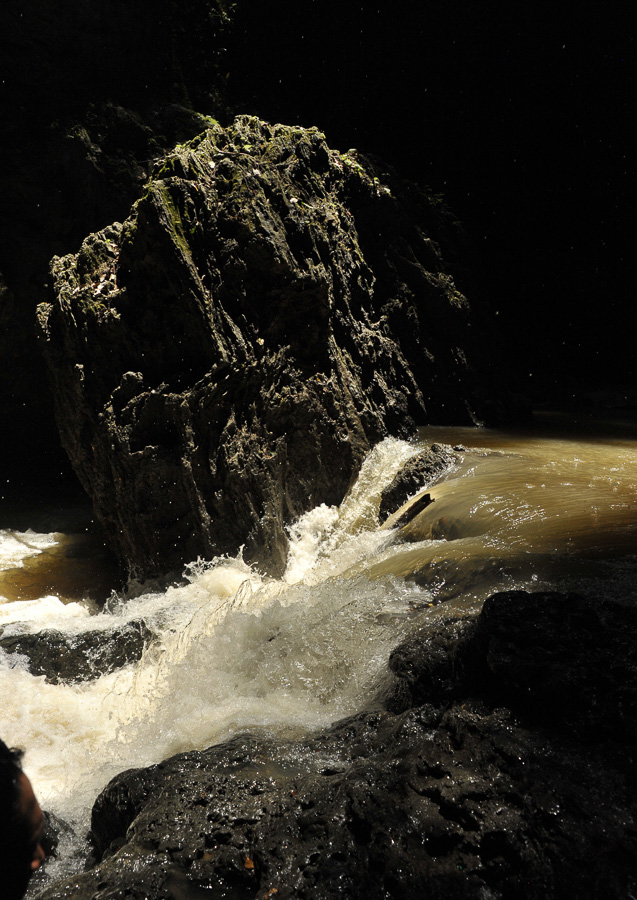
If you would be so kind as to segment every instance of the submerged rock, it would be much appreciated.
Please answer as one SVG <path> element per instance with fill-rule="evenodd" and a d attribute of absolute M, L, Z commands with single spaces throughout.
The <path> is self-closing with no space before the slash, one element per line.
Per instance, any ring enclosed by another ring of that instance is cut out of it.
<path fill-rule="evenodd" d="M 115 551 L 137 576 L 168 572 L 197 557 L 245 550 L 245 556 L 275 574 L 283 568 L 287 546 L 286 525 L 313 506 L 340 502 L 371 445 L 387 435 L 409 436 L 418 422 L 475 420 L 483 414 L 481 397 L 494 388 L 481 372 L 482 348 L 489 335 L 457 286 L 444 256 L 456 260 L 461 237 L 457 223 L 435 197 L 400 181 L 352 151 L 343 155 L 329 148 L 318 130 L 269 124 L 241 116 L 227 130 L 216 125 L 160 162 L 129 219 L 87 238 L 78 254 L 53 260 L 56 302 L 40 306 L 40 324 L 62 441 Z"/>
<path fill-rule="evenodd" d="M 93 810 L 92 835 L 98 863 L 92 870 L 44 891 L 42 900 L 142 895 L 149 899 L 203 895 L 264 898 L 434 898 L 550 900 L 570 897 L 617 900 L 631 895 L 637 883 L 635 856 L 637 808 L 634 790 L 635 743 L 629 729 L 606 730 L 613 713 L 621 718 L 625 694 L 637 687 L 637 667 L 632 655 L 615 671 L 616 654 L 637 638 L 636 618 L 619 604 L 608 604 L 593 626 L 600 648 L 584 678 L 582 664 L 586 650 L 576 651 L 577 633 L 563 634 L 562 625 L 586 620 L 596 603 L 573 596 L 512 593 L 491 597 L 480 617 L 452 618 L 423 626 L 393 654 L 390 666 L 396 679 L 379 706 L 296 743 L 260 735 L 244 736 L 205 751 L 184 753 L 153 767 L 121 773 L 100 795 Z M 557 674 L 551 659 L 558 643 L 568 651 L 558 667 L 562 682 L 579 681 L 591 710 L 585 723 L 565 714 L 572 696 L 557 683 L 557 703 L 528 705 L 528 692 L 545 658 L 549 660 L 548 673 Z M 494 665 L 496 645 L 507 632 L 505 660 L 515 659 L 516 679 L 508 680 L 510 663 Z"/>
<path fill-rule="evenodd" d="M 119 627 L 85 632 L 73 635 L 51 630 L 5 636 L 0 631 L 0 649 L 10 655 L 14 654 L 25 658 L 28 671 L 37 676 L 44 675 L 47 682 L 55 684 L 63 682 L 72 683 L 100 677 L 139 659 L 152 638 L 152 633 L 143 622 L 129 622 Z"/>
<path fill-rule="evenodd" d="M 411 497 L 429 486 L 451 468 L 460 457 L 460 451 L 455 449 L 448 445 L 435 443 L 408 460 L 391 482 L 382 490 L 379 511 L 379 520 L 382 524 Z"/>

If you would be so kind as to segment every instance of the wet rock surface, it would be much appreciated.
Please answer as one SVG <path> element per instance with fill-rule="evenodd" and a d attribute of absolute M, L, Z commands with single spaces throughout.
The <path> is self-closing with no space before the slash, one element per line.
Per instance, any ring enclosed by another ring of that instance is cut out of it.
<path fill-rule="evenodd" d="M 483 397 L 494 385 L 481 369 L 490 328 L 456 286 L 463 240 L 457 223 L 439 200 L 353 152 L 334 152 L 318 130 L 268 124 L 244 115 L 227 128 L 215 125 L 159 162 L 129 218 L 87 238 L 78 254 L 53 259 L 55 301 L 39 307 L 42 344 L 50 373 L 61 440 L 114 549 L 136 576 L 150 576 L 181 568 L 188 560 L 245 549 L 246 559 L 277 575 L 283 568 L 287 545 L 286 526 L 310 507 L 340 502 L 371 445 L 387 435 L 411 436 L 416 424 L 439 420 L 470 422 L 483 415 Z"/>
<path fill-rule="evenodd" d="M 47 682 L 54 684 L 80 682 L 99 677 L 138 660 L 152 639 L 154 633 L 142 622 L 129 622 L 119 627 L 85 632 L 72 635 L 53 630 L 45 630 L 32 633 L 4 635 L 0 632 L 0 649 L 10 656 L 15 655 L 25 659 L 28 671 L 37 676 L 44 675 Z"/>
<path fill-rule="evenodd" d="M 521 591 L 492 597 L 485 605 L 479 620 L 478 638 L 482 644 L 488 669 L 495 681 L 497 694 L 502 701 L 535 720 L 597 739 L 602 736 L 632 743 L 637 737 L 637 644 L 637 609 L 629 604 L 584 601 L 575 594 L 542 594 L 528 595 Z"/>
<path fill-rule="evenodd" d="M 637 619 L 632 608 L 607 601 L 596 618 L 596 602 L 576 595 L 513 593 L 490 597 L 481 616 L 453 616 L 422 627 L 394 652 L 389 664 L 394 677 L 378 706 L 303 741 L 275 741 L 272 736 L 247 735 L 208 750 L 182 754 L 148 769 L 129 771 L 115 778 L 98 799 L 93 812 L 93 840 L 98 864 L 92 870 L 44 891 L 42 899 L 123 897 L 172 898 L 188 897 L 441 898 L 625 898 L 635 891 L 637 880 L 633 734 L 627 727 L 607 728 L 613 714 L 619 721 L 626 694 L 637 686 L 637 671 L 632 653 L 615 669 L 615 662 L 637 637 Z M 597 651 L 591 656 L 587 638 L 594 634 Z M 571 710 L 576 693 L 580 713 Z"/>
<path fill-rule="evenodd" d="M 460 457 L 461 451 L 454 449 L 449 445 L 435 443 L 407 461 L 391 482 L 382 492 L 379 510 L 379 521 L 382 523 L 395 512 L 411 497 L 423 490 L 449 470 Z"/>

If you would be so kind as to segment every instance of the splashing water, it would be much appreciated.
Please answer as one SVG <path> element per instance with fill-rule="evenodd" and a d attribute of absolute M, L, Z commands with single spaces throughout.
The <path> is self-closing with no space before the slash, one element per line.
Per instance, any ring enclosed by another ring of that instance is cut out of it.
<path fill-rule="evenodd" d="M 0 731 L 7 742 L 28 748 L 27 768 L 44 807 L 80 827 L 97 793 L 117 770 L 149 764 L 188 748 L 202 748 L 245 728 L 256 727 L 293 731 L 312 729 L 354 711 L 371 692 L 390 651 L 405 630 L 383 621 L 381 612 L 390 606 L 403 607 L 408 597 L 429 595 L 413 585 L 397 585 L 391 576 L 375 582 L 359 577 L 339 581 L 335 574 L 388 540 L 388 534 L 377 536 L 370 510 L 378 503 L 380 471 L 393 473 L 415 449 L 414 445 L 390 440 L 369 456 L 356 489 L 340 510 L 320 506 L 291 528 L 291 547 L 287 571 L 281 582 L 264 578 L 237 558 L 194 563 L 187 570 L 187 583 L 125 601 L 112 601 L 105 612 L 93 615 L 80 603 L 65 603 L 50 595 L 36 601 L 0 603 L 0 626 L 5 636 L 48 629 L 74 635 L 143 620 L 156 636 L 139 662 L 86 683 L 54 685 L 28 672 L 25 661 L 0 651 L 0 689 L 3 698 Z M 55 539 L 53 535 L 40 537 L 44 544 Z M 365 518 L 371 527 L 367 531 L 360 525 Z"/>
<path fill-rule="evenodd" d="M 322 726 L 357 711 L 382 688 L 388 655 L 417 621 L 442 615 L 444 610 L 474 608 L 492 591 L 514 588 L 577 587 L 593 591 L 609 583 L 609 559 L 624 579 L 624 592 L 635 582 L 624 574 L 633 563 L 637 530 L 637 462 L 635 434 L 597 438 L 535 432 L 520 434 L 454 429 L 426 429 L 421 438 L 468 445 L 459 462 L 438 484 L 427 488 L 435 501 L 401 530 L 376 524 L 381 490 L 422 445 L 387 439 L 370 453 L 356 483 L 339 508 L 318 507 L 291 527 L 288 565 L 282 580 L 265 579 L 238 558 L 196 562 L 187 569 L 185 583 L 123 601 L 114 598 L 101 613 L 91 614 L 90 606 L 49 595 L 30 601 L 0 601 L 0 628 L 5 636 L 53 629 L 72 635 L 143 621 L 155 636 L 139 661 L 85 683 L 53 685 L 27 671 L 27 660 L 0 651 L 0 734 L 6 742 L 27 748 L 26 769 L 43 804 L 83 834 L 95 796 L 113 775 L 126 768 L 151 764 L 183 750 L 208 746 L 244 729 L 260 728 L 291 736 Z M 15 566 L 59 538 L 55 535 L 19 534 L 0 532 L 0 566 Z"/>

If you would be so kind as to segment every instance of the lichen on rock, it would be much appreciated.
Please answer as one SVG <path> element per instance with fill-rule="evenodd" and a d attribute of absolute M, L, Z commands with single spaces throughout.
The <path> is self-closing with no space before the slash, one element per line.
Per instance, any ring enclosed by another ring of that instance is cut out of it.
<path fill-rule="evenodd" d="M 144 193 L 127 220 L 88 237 L 77 254 L 52 260 L 55 300 L 38 308 L 42 342 L 51 377 L 61 439 L 116 552 L 135 575 L 148 576 L 175 570 L 196 557 L 244 551 L 246 559 L 275 574 L 283 569 L 287 546 L 286 525 L 313 506 L 340 502 L 371 445 L 389 434 L 406 438 L 428 421 L 474 421 L 484 415 L 479 397 L 489 393 L 480 359 L 481 328 L 443 257 L 444 244 L 454 256 L 459 226 L 435 197 L 397 178 L 353 151 L 343 154 L 331 149 L 318 129 L 272 125 L 241 115 L 226 129 L 212 121 L 204 133 L 158 161 Z"/>

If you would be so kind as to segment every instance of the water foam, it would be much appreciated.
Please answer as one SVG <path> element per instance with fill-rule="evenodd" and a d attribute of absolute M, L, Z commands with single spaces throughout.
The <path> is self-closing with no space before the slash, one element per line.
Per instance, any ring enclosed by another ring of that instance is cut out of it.
<path fill-rule="evenodd" d="M 0 571 L 7 569 L 23 567 L 25 559 L 39 554 L 57 543 L 57 535 L 53 533 L 49 534 L 39 534 L 29 529 L 23 532 L 6 529 L 0 529 Z"/>
<path fill-rule="evenodd" d="M 95 796 L 113 774 L 129 767 L 151 764 L 182 750 L 213 744 L 240 730 L 258 727 L 291 734 L 323 725 L 360 709 L 386 676 L 386 658 L 415 619 L 433 602 L 462 592 L 477 599 L 501 588 L 543 586 L 545 560 L 564 558 L 570 570 L 593 539 L 598 543 L 615 541 L 615 530 L 633 549 L 637 515 L 637 463 L 631 447 L 508 439 L 495 434 L 434 431 L 433 439 L 469 443 L 471 436 L 504 451 L 467 453 L 464 465 L 432 492 L 435 502 L 399 533 L 377 527 L 380 490 L 418 446 L 399 441 L 385 441 L 369 455 L 354 486 L 338 509 L 323 506 L 305 515 L 290 531 L 291 547 L 285 576 L 280 581 L 264 578 L 238 558 L 196 562 L 187 569 L 185 582 L 161 591 L 149 590 L 132 599 L 114 598 L 105 611 L 91 616 L 83 604 L 64 604 L 50 595 L 31 602 L 0 603 L 0 626 L 10 633 L 55 628 L 70 635 L 142 619 L 156 636 L 140 661 L 88 683 L 56 686 L 28 673 L 25 660 L 0 653 L 0 735 L 10 743 L 27 747 L 26 768 L 44 805 L 83 831 Z M 454 540 L 434 537 L 442 522 L 458 523 Z M 45 546 L 51 536 L 29 537 L 29 550 Z M 418 585 L 403 578 L 418 573 Z"/>
<path fill-rule="evenodd" d="M 374 552 L 378 545 L 375 516 L 382 484 L 414 450 L 414 445 L 387 440 L 369 456 L 359 480 L 339 510 L 322 506 L 306 515 L 291 529 L 288 568 L 282 581 L 264 578 L 238 558 L 195 562 L 186 571 L 186 583 L 126 600 L 114 598 L 103 613 L 91 615 L 81 603 L 65 604 L 51 595 L 35 601 L 6 603 L 0 606 L 0 624 L 6 635 L 54 628 L 70 636 L 87 631 L 107 630 L 126 622 L 143 620 L 156 636 L 139 662 L 87 683 L 54 685 L 28 673 L 25 660 L 0 653 L 0 691 L 3 697 L 2 732 L 5 741 L 28 748 L 27 769 L 45 806 L 81 828 L 97 792 L 113 774 L 125 768 L 151 763 L 188 748 L 207 746 L 239 730 L 257 727 L 295 732 L 317 727 L 355 710 L 373 686 L 401 629 L 387 617 L 388 607 L 403 614 L 411 607 L 393 583 L 379 581 L 371 586 L 366 578 L 337 578 L 356 559 Z M 421 593 L 416 587 L 405 593 Z"/>

